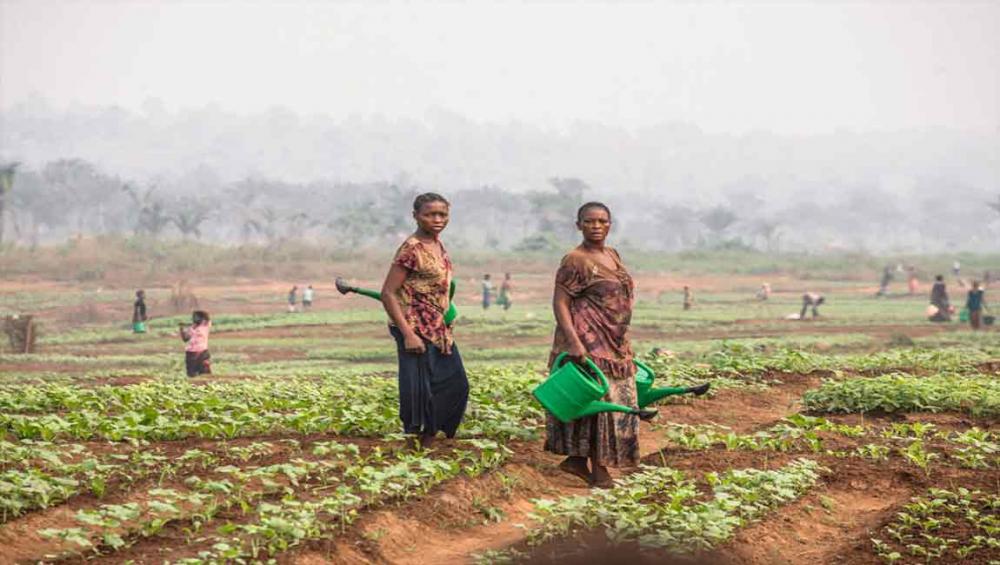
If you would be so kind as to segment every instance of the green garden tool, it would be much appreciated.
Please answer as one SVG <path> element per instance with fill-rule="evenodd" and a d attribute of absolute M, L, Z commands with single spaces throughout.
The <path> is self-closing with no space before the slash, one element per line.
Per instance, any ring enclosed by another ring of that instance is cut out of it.
<path fill-rule="evenodd" d="M 337 276 L 335 283 L 337 290 L 342 294 L 346 294 L 352 292 L 381 301 L 381 293 L 378 291 L 348 285 L 345 280 Z M 455 280 L 451 280 L 449 291 L 449 306 L 444 315 L 444 320 L 446 325 L 450 326 L 457 317 L 458 313 L 453 301 L 456 288 Z"/>
<path fill-rule="evenodd" d="M 655 378 L 655 373 L 644 363 L 636 359 L 634 362 L 636 369 L 637 403 L 640 408 L 644 408 L 660 399 L 668 396 L 686 394 L 690 393 L 699 396 L 705 394 L 711 386 L 707 383 L 694 387 L 670 387 L 652 388 Z"/>
<path fill-rule="evenodd" d="M 553 364 L 549 377 L 534 389 L 533 394 L 543 407 L 564 423 L 603 412 L 618 412 L 637 415 L 641 417 L 655 415 L 654 411 L 645 411 L 599 400 L 607 394 L 609 387 L 606 377 L 592 360 L 585 359 L 589 375 L 575 363 L 568 363 L 568 353 L 559 353 Z"/>

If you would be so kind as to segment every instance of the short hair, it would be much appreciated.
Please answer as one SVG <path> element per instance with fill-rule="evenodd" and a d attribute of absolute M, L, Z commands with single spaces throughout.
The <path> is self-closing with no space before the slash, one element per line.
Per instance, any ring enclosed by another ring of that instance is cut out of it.
<path fill-rule="evenodd" d="M 197 310 L 192 313 L 192 321 L 196 324 L 209 321 L 211 320 L 210 316 L 208 312 L 203 310 Z"/>
<path fill-rule="evenodd" d="M 935 279 L 937 281 L 943 281 L 943 275 L 939 275 L 941 274 L 937 275 L 936 274 Z"/>
<path fill-rule="evenodd" d="M 450 202 L 445 198 L 439 194 L 431 192 L 427 192 L 419 195 L 413 201 L 413 212 L 419 212 L 425 204 L 428 204 L 434 202 L 441 202 L 450 208 Z"/>
<path fill-rule="evenodd" d="M 578 209 L 577 214 L 577 222 L 582 222 L 583 216 L 586 211 L 596 208 L 604 210 L 607 214 L 610 221 L 612 215 L 610 209 L 604 203 L 595 201 L 591 201 L 584 204 Z"/>

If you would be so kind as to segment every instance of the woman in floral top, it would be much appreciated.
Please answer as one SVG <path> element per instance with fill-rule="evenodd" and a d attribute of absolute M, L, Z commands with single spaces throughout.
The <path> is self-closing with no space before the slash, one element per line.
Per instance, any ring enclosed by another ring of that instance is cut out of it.
<path fill-rule="evenodd" d="M 603 371 L 609 382 L 609 393 L 603 400 L 635 408 L 637 403 L 633 353 L 628 335 L 634 299 L 634 283 L 616 250 L 604 245 L 611 226 L 611 213 L 604 204 L 591 202 L 579 208 L 577 225 L 583 235 L 583 243 L 564 256 L 556 275 L 553 306 L 557 324 L 550 363 L 558 353 L 565 352 L 578 364 L 588 357 Z M 633 414 L 607 412 L 565 423 L 549 415 L 547 421 L 546 451 L 569 456 L 560 465 L 561 469 L 589 480 L 595 486 L 609 486 L 611 482 L 607 467 L 635 467 L 639 461 L 639 417 Z"/>
<path fill-rule="evenodd" d="M 399 366 L 400 417 L 406 433 L 419 435 L 422 447 L 430 446 L 438 431 L 444 431 L 447 437 L 453 438 L 465 412 L 469 388 L 466 373 L 450 327 L 443 320 L 449 305 L 449 289 L 453 274 L 451 261 L 439 237 L 449 222 L 450 203 L 439 194 L 427 193 L 415 198 L 413 215 L 417 223 L 417 229 L 398 249 L 382 288 L 381 295 L 385 309 L 390 318 L 390 332 L 396 340 Z"/>

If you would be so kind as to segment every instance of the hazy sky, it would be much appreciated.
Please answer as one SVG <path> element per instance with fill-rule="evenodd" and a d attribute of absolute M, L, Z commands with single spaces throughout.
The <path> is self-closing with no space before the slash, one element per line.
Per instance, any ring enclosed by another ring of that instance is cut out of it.
<path fill-rule="evenodd" d="M 476 120 L 501 121 L 517 119 L 559 128 L 579 118 L 632 127 L 663 121 L 688 121 L 712 132 L 762 129 L 785 133 L 817 133 L 843 128 L 870 130 L 939 126 L 995 132 L 1000 128 L 1000 2 L 873 3 L 787 2 L 782 4 L 684 3 L 471 3 L 191 2 L 77 2 L 42 0 L 0 0 L 0 106 L 7 109 L 35 92 L 59 107 L 75 103 L 122 106 L 140 111 L 150 98 L 158 98 L 171 110 L 214 103 L 229 111 L 254 112 L 281 105 L 303 113 L 424 117 L 430 108 L 445 108 Z"/>

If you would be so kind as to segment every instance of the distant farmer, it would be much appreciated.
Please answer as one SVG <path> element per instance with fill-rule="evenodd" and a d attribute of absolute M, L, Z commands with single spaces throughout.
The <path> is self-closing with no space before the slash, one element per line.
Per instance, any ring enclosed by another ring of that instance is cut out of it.
<path fill-rule="evenodd" d="M 887 296 L 890 283 L 893 279 L 893 274 L 892 267 L 887 264 L 884 268 L 878 292 L 877 292 L 876 296 Z"/>
<path fill-rule="evenodd" d="M 481 282 L 482 292 L 482 306 L 484 310 L 488 309 L 491 303 L 491 296 L 493 292 L 493 287 L 490 274 L 484 274 Z"/>
<path fill-rule="evenodd" d="M 810 292 L 808 292 L 803 295 L 802 300 L 803 301 L 802 308 L 800 312 L 799 319 L 805 319 L 806 313 L 810 307 L 812 311 L 812 317 L 815 318 L 819 316 L 818 307 L 825 302 L 825 298 L 821 294 Z"/>
<path fill-rule="evenodd" d="M 180 323 L 180 335 L 185 344 L 185 365 L 188 378 L 203 374 L 211 374 L 211 356 L 208 350 L 208 340 L 211 327 L 211 320 L 207 311 L 197 310 L 192 313 L 192 325 L 187 327 Z"/>
<path fill-rule="evenodd" d="M 511 293 L 513 289 L 513 285 L 511 277 L 511 273 L 507 272 L 505 276 L 500 288 L 499 294 L 496 301 L 497 305 L 502 306 L 506 312 L 512 306 Z"/>
<path fill-rule="evenodd" d="M 292 313 L 296 311 L 296 305 L 297 299 L 296 297 L 298 289 L 297 285 L 293 285 L 288 294 L 288 299 L 287 297 L 288 305 L 288 312 Z"/>
<path fill-rule="evenodd" d="M 145 296 L 145 291 L 140 289 L 135 292 L 136 299 L 133 305 L 132 325 L 134 333 L 146 333 L 146 328 L 145 323 L 147 320 L 147 312 L 146 305 L 144 300 Z"/>
<path fill-rule="evenodd" d="M 980 329 L 982 322 L 982 313 L 986 308 L 984 293 L 979 281 L 972 281 L 972 288 L 967 295 L 966 307 L 969 313 L 969 318 L 970 324 L 973 330 Z"/>
<path fill-rule="evenodd" d="M 931 290 L 930 299 L 930 303 L 933 308 L 933 314 L 929 315 L 929 320 L 933 322 L 947 322 L 951 320 L 950 303 L 943 275 L 937 275 Z"/>
<path fill-rule="evenodd" d="M 915 266 L 908 266 L 907 269 L 907 275 L 908 293 L 912 296 L 917 294 L 919 290 L 919 281 L 916 270 Z"/>
<path fill-rule="evenodd" d="M 694 300 L 693 293 L 689 286 L 685 285 L 683 288 L 683 310 L 689 310 L 692 308 Z"/>
<path fill-rule="evenodd" d="M 308 285 L 303 291 L 302 298 L 303 311 L 309 310 L 312 306 L 314 295 L 314 290 L 312 285 Z"/>
<path fill-rule="evenodd" d="M 756 292 L 755 296 L 757 300 L 762 301 L 766 301 L 770 298 L 771 292 L 771 286 L 767 281 L 761 284 L 760 289 Z"/>
<path fill-rule="evenodd" d="M 953 276 L 957 278 L 960 276 L 961 265 L 959 260 L 954 260 L 952 268 Z"/>
<path fill-rule="evenodd" d="M 452 328 L 445 323 L 445 314 L 449 307 L 449 290 L 453 275 L 452 263 L 440 237 L 450 218 L 450 204 L 443 196 L 433 193 L 418 195 L 413 204 L 413 215 L 418 228 L 398 248 L 381 290 L 382 303 L 390 319 L 389 329 L 397 344 L 400 419 L 407 434 L 414 434 L 422 447 L 431 447 L 439 430 L 450 438 L 454 437 L 463 418 L 468 400 L 469 384 L 461 355 L 452 335 Z"/>

